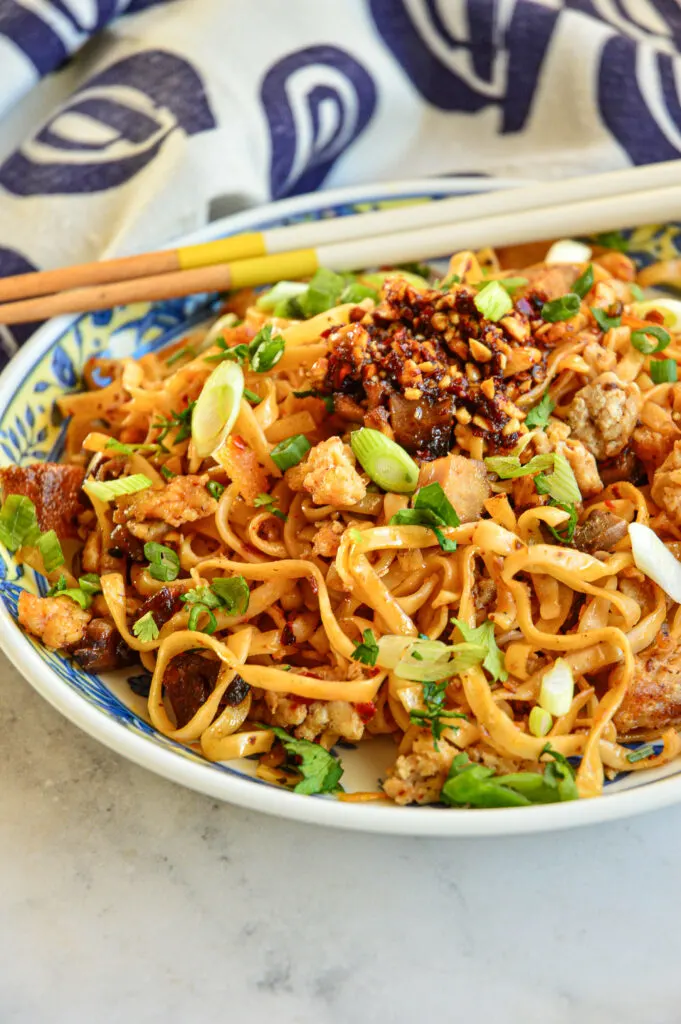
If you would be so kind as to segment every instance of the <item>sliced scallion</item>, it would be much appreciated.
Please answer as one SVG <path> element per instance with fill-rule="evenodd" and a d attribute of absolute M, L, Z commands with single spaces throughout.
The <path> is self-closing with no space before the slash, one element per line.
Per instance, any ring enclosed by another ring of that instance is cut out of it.
<path fill-rule="evenodd" d="M 418 466 L 401 446 L 377 430 L 363 427 L 351 433 L 350 440 L 352 450 L 361 465 L 372 481 L 385 490 L 397 493 L 411 493 L 417 488 L 419 473 Z"/>
<path fill-rule="evenodd" d="M 274 462 L 281 471 L 285 471 L 299 464 L 305 456 L 312 446 L 303 434 L 299 434 L 286 439 L 280 442 L 271 450 L 270 455 Z"/>
<path fill-rule="evenodd" d="M 486 319 L 493 321 L 499 320 L 513 309 L 513 303 L 508 292 L 498 280 L 488 282 L 478 293 L 474 299 L 475 306 Z"/>
<path fill-rule="evenodd" d="M 28 497 L 17 494 L 10 494 L 6 499 L 0 512 L 0 540 L 10 552 L 14 552 L 20 547 L 26 545 L 33 545 L 37 543 L 40 533 L 34 504 Z"/>
<path fill-rule="evenodd" d="M 536 737 L 542 737 L 547 735 L 552 727 L 553 721 L 551 714 L 537 704 L 531 710 L 528 721 L 529 729 L 530 733 Z"/>
<path fill-rule="evenodd" d="M 634 348 L 646 355 L 657 353 L 662 351 L 671 343 L 671 337 L 666 329 L 658 325 L 652 324 L 644 328 L 638 329 L 631 332 L 631 343 Z M 650 339 L 655 338 L 657 344 Z"/>
<path fill-rule="evenodd" d="M 191 432 L 197 454 L 202 458 L 212 454 L 228 436 L 238 416 L 241 399 L 244 391 L 244 377 L 240 365 L 231 361 L 222 361 L 212 372 L 205 383 L 194 408 L 192 417 Z"/>
<path fill-rule="evenodd" d="M 145 474 L 135 474 L 104 482 L 88 479 L 83 484 L 83 488 L 88 495 L 94 497 L 103 502 L 107 502 L 124 495 L 130 495 L 146 489 L 152 486 L 152 482 Z"/>
<path fill-rule="evenodd" d="M 40 536 L 37 546 L 42 558 L 45 571 L 48 574 L 65 562 L 64 556 L 58 536 L 54 530 L 50 530 Z"/>
<path fill-rule="evenodd" d="M 579 312 L 581 304 L 581 300 L 578 294 L 573 293 L 569 293 L 561 297 L 544 303 L 541 310 L 541 316 L 544 321 L 549 322 L 561 322 L 572 318 Z"/>
<path fill-rule="evenodd" d="M 539 697 L 539 706 L 553 716 L 558 717 L 568 714 L 571 706 L 574 694 L 574 681 L 572 671 L 567 661 L 562 658 L 558 658 L 542 678 Z"/>
<path fill-rule="evenodd" d="M 678 376 L 678 370 L 676 361 L 672 359 L 663 359 L 661 360 L 655 360 L 651 361 L 649 370 L 651 378 L 656 384 L 677 382 Z"/>

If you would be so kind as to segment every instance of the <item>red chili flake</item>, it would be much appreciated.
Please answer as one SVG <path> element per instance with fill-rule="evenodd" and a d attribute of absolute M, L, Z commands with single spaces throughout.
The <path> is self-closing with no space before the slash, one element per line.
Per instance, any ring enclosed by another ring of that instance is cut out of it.
<path fill-rule="evenodd" d="M 234 435 L 231 439 L 233 446 L 240 449 L 240 450 L 244 450 L 248 447 L 244 439 L 239 435 Z"/>
<path fill-rule="evenodd" d="M 610 500 L 612 499 L 607 499 L 604 503 L 607 508 L 611 510 L 614 510 L 616 506 L 615 505 L 614 501 Z"/>
<path fill-rule="evenodd" d="M 363 703 L 356 703 L 354 706 L 364 724 L 368 723 L 375 715 L 377 710 L 376 706 L 374 702 L 365 702 Z"/>

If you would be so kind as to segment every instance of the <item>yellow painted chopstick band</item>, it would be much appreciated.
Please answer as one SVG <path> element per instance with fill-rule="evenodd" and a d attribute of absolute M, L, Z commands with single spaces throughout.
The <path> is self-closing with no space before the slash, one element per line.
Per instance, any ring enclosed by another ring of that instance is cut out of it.
<path fill-rule="evenodd" d="M 264 235 L 259 232 L 252 232 L 233 236 L 209 242 L 179 248 L 176 250 L 179 269 L 184 270 L 264 256 L 267 252 L 266 244 Z"/>
<path fill-rule="evenodd" d="M 296 279 L 313 275 L 320 265 L 316 249 L 310 248 L 244 260 L 231 264 L 229 268 L 230 280 L 230 288 L 235 289 L 271 283 L 286 278 Z"/>

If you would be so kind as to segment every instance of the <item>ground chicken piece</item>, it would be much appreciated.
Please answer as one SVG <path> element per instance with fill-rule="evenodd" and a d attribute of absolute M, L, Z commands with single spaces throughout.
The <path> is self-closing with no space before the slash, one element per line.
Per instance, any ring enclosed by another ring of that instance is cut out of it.
<path fill-rule="evenodd" d="M 440 756 L 435 752 L 424 752 L 399 756 L 392 770 L 391 776 L 385 780 L 383 787 L 385 794 L 398 804 L 424 804 L 438 802 L 443 785 L 446 780 L 448 770 Z"/>
<path fill-rule="evenodd" d="M 252 505 L 259 494 L 267 492 L 268 486 L 267 473 L 260 463 L 254 451 L 248 447 L 243 439 L 237 435 L 229 438 L 223 447 L 221 454 L 221 461 L 232 481 L 236 484 L 236 488 L 247 504 Z"/>
<path fill-rule="evenodd" d="M 118 523 L 133 521 L 140 523 L 147 519 L 158 519 L 174 527 L 212 515 L 217 510 L 218 502 L 206 491 L 206 485 L 209 480 L 208 475 L 188 475 L 176 477 L 162 488 L 146 490 L 120 502 L 114 514 L 114 521 Z"/>
<path fill-rule="evenodd" d="M 332 437 L 312 448 L 305 461 L 306 471 L 302 486 L 312 495 L 313 502 L 318 505 L 349 506 L 354 505 L 366 496 L 366 485 L 355 468 L 356 461 L 351 449 L 337 437 Z"/>
<path fill-rule="evenodd" d="M 359 714 L 352 704 L 344 701 L 316 701 L 308 705 L 306 718 L 293 732 L 297 738 L 313 741 L 319 738 L 322 745 L 328 748 L 339 738 L 352 742 L 358 742 L 362 737 L 364 730 L 364 724 Z"/>
<path fill-rule="evenodd" d="M 603 491 L 603 484 L 600 477 L 595 457 L 580 441 L 570 438 L 566 441 L 557 443 L 555 447 L 556 454 L 561 454 L 566 458 L 572 469 L 580 491 L 583 498 L 590 498 Z"/>
<path fill-rule="evenodd" d="M 634 676 L 628 692 L 614 720 L 619 733 L 624 735 L 640 730 L 657 733 L 669 727 L 681 724 L 681 649 L 671 637 L 659 634 L 654 644 L 635 657 Z"/>
<path fill-rule="evenodd" d="M 364 731 L 364 723 L 359 713 L 353 705 L 345 701 L 315 701 L 309 702 L 267 691 L 265 695 L 265 703 L 269 711 L 268 721 L 273 725 L 292 730 L 296 738 L 312 741 L 319 739 L 322 746 L 329 748 L 339 737 L 351 742 L 357 742 L 362 738 Z"/>
<path fill-rule="evenodd" d="M 329 558 L 335 557 L 339 547 L 342 534 L 344 533 L 345 527 L 343 523 L 334 521 L 324 521 L 319 528 L 313 540 L 313 550 L 314 554 Z"/>
<path fill-rule="evenodd" d="M 46 646 L 55 649 L 69 648 L 77 644 L 82 640 L 91 617 L 91 613 L 82 609 L 77 603 L 66 597 L 37 597 L 23 590 L 19 597 L 18 608 L 19 624 L 26 630 L 43 641 Z"/>
<path fill-rule="evenodd" d="M 654 475 L 651 491 L 651 496 L 654 502 L 669 515 L 674 522 L 681 524 L 681 441 L 677 441 L 673 449 Z"/>
<path fill-rule="evenodd" d="M 457 454 L 452 454 L 421 465 L 418 486 L 423 487 L 433 483 L 439 483 L 456 511 L 462 523 L 472 522 L 481 518 L 485 501 L 491 496 L 491 489 L 485 466 L 482 462 Z"/>
<path fill-rule="evenodd" d="M 290 698 L 279 694 L 273 691 L 265 691 L 264 700 L 269 712 L 269 716 L 265 716 L 270 724 L 286 729 L 299 725 L 305 720 L 308 706 L 296 698 Z"/>
<path fill-rule="evenodd" d="M 664 435 L 643 425 L 636 428 L 633 434 L 633 449 L 636 455 L 642 462 L 649 479 L 652 480 L 655 473 L 672 452 L 675 442 L 675 435 Z"/>
<path fill-rule="evenodd" d="M 568 413 L 568 420 L 575 438 L 584 442 L 598 461 L 616 456 L 626 446 L 636 426 L 640 402 L 640 391 L 635 383 L 622 383 L 614 373 L 608 372 L 602 374 L 575 395 Z"/>

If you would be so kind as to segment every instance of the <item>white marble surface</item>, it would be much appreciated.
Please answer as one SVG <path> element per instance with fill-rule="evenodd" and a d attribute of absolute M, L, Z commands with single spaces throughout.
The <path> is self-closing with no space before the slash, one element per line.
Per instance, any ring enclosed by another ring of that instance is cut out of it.
<path fill-rule="evenodd" d="M 606 826 L 560 834 L 507 840 L 415 840 L 337 832 L 280 821 L 220 804 L 162 780 L 122 760 L 75 729 L 38 697 L 0 654 L 0 923 L 0 1023 L 134 1024 L 240 1020 L 294 1024 L 388 1023 L 427 1020 L 540 1024 L 673 1024 L 681 1019 L 678 912 L 681 889 L 681 808 Z"/>

